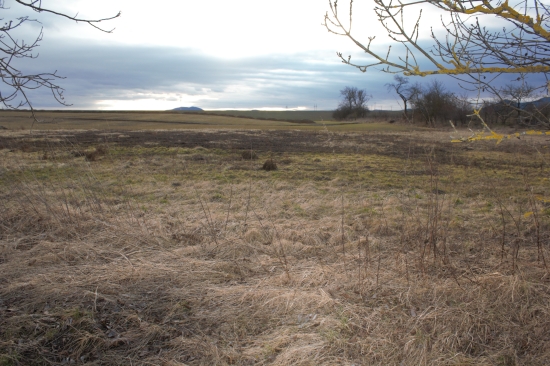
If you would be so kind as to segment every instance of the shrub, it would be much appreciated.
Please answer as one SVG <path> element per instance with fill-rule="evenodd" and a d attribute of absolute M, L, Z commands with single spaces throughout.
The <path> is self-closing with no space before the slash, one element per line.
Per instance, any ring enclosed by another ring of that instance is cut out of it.
<path fill-rule="evenodd" d="M 277 170 L 277 166 L 276 162 L 272 159 L 268 159 L 263 165 L 262 169 L 266 171 L 270 171 Z"/>
<path fill-rule="evenodd" d="M 364 118 L 370 110 L 366 107 L 357 107 L 351 108 L 347 106 L 341 106 L 333 112 L 333 118 L 340 121 L 345 120 L 353 120 L 359 118 Z"/>

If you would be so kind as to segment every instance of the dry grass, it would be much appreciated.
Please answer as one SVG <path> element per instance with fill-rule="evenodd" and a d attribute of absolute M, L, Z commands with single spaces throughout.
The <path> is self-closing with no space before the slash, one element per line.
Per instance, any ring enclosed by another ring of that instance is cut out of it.
<path fill-rule="evenodd" d="M 244 160 L 253 160 L 258 159 L 258 155 L 254 151 L 250 150 L 246 150 L 242 152 L 241 155 Z"/>
<path fill-rule="evenodd" d="M 0 151 L 0 365 L 102 364 L 169 365 L 540 365 L 550 364 L 550 279 L 542 257 L 548 259 L 549 220 L 545 202 L 535 197 L 548 197 L 548 168 L 537 161 L 547 162 L 544 140 L 519 141 L 525 145 L 510 145 L 501 153 L 494 145 L 482 143 L 439 159 L 437 140 L 421 139 L 421 134 L 411 140 L 427 148 L 425 155 L 410 157 L 411 146 L 399 151 L 362 154 L 312 153 L 286 153 L 278 171 L 265 173 L 257 160 L 243 160 L 240 152 L 201 148 L 164 151 L 157 144 L 134 149 L 115 145 L 77 146 L 70 144 L 41 151 L 25 139 L 25 149 L 8 147 Z M 74 151 L 101 152 L 101 158 L 93 162 Z M 263 162 L 268 156 L 261 146 L 252 146 Z M 396 134 L 391 140 L 407 138 Z"/>
<path fill-rule="evenodd" d="M 105 130 L 128 131 L 138 130 L 209 129 L 224 129 L 299 130 L 323 130 L 327 128 L 331 130 L 358 131 L 398 131 L 419 130 L 423 129 L 405 124 L 389 124 L 388 119 L 375 117 L 367 120 L 344 122 L 326 120 L 331 112 L 305 111 L 283 111 L 279 112 L 245 111 L 240 112 L 230 111 L 216 111 L 203 114 L 197 113 L 184 113 L 169 111 L 43 111 L 36 111 L 39 123 L 33 123 L 29 113 L 25 111 L 19 111 L 1 110 L 0 115 L 0 132 L 4 128 L 10 131 L 27 131 L 32 128 L 39 130 Z M 286 120 L 307 119 L 304 123 L 297 121 L 291 122 Z M 220 113 L 225 115 L 215 115 Z"/>
<path fill-rule="evenodd" d="M 267 160 L 266 160 L 263 165 L 262 168 L 263 170 L 268 171 L 272 171 L 277 170 L 277 165 L 275 161 L 271 158 Z"/>

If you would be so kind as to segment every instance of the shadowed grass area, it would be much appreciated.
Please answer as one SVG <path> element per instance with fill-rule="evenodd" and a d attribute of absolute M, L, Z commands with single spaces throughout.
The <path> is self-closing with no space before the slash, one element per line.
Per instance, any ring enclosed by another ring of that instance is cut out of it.
<path fill-rule="evenodd" d="M 0 364 L 15 365 L 75 364 L 256 365 L 544 365 L 549 363 L 550 284 L 547 266 L 550 234 L 548 141 L 539 137 L 500 143 L 450 144 L 446 132 L 334 132 L 324 129 L 320 131 L 72 131 L 0 132 L 0 287 Z M 278 170 L 264 171 L 261 167 L 272 158 Z"/>

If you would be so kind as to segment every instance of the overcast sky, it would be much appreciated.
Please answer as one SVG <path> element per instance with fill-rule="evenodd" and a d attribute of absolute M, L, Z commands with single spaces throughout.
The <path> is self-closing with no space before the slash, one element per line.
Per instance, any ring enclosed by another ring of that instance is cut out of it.
<path fill-rule="evenodd" d="M 128 0 L 42 0 L 42 6 L 88 18 L 107 17 L 122 11 L 122 17 L 101 25 L 106 28 L 116 28 L 112 34 L 102 33 L 87 25 L 45 14 L 26 13 L 40 21 L 44 31 L 38 59 L 24 63 L 24 72 L 56 72 L 67 78 L 58 82 L 65 90 L 65 97 L 72 109 L 139 109 L 162 110 L 185 106 L 196 106 L 206 109 L 297 109 L 333 109 L 338 105 L 340 89 L 348 85 L 366 89 L 373 97 L 369 104 L 372 109 L 399 109 L 396 96 L 386 91 L 385 84 L 392 81 L 393 76 L 374 70 L 363 73 L 340 62 L 336 55 L 337 51 L 361 57 L 360 50 L 347 39 L 330 34 L 322 25 L 323 17 L 329 6 L 326 0 L 287 0 L 269 1 L 247 0 L 157 0 L 153 2 L 139 2 Z M 373 3 L 369 1 L 357 2 L 355 8 L 356 35 L 378 35 L 379 49 L 385 49 L 383 33 L 372 12 Z M 61 108 L 50 95 L 44 91 L 32 94 L 36 108 Z M 12 0 L 5 0 L 12 10 L 2 10 L 4 20 L 21 14 L 21 7 Z M 26 40 L 36 36 L 41 27 L 37 24 L 30 24 L 22 32 Z M 429 35 L 429 22 L 424 29 L 426 39 Z M 448 83 L 449 89 L 457 89 L 453 83 Z M 430 80 L 418 78 L 425 83 Z"/>

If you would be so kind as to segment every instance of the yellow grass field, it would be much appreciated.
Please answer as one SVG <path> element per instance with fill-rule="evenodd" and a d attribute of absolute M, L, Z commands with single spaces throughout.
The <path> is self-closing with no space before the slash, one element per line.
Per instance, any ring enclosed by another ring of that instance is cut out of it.
<path fill-rule="evenodd" d="M 550 247 L 550 143 L 546 136 L 529 136 L 501 142 L 450 143 L 450 131 L 434 131 L 386 121 L 341 124 L 318 121 L 312 124 L 171 113 L 47 112 L 31 131 L 23 112 L 2 112 L 0 136 L 0 365 L 546 365 L 550 364 Z M 269 159 L 277 165 L 276 171 L 261 169 Z"/>

